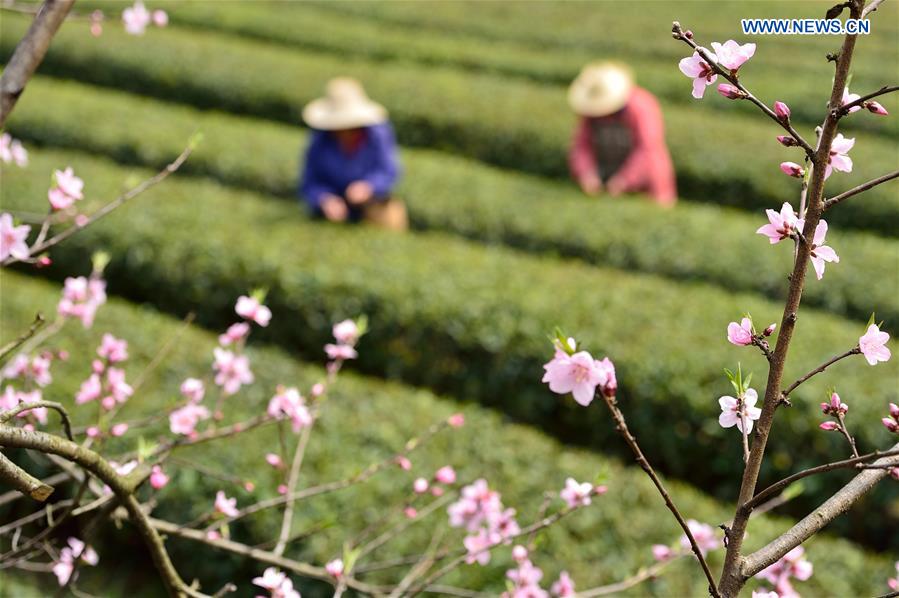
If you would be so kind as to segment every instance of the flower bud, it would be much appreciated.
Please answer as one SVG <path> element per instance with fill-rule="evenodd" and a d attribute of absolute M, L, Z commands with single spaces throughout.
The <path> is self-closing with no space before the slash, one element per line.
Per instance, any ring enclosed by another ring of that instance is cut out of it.
<path fill-rule="evenodd" d="M 86 428 L 86 435 L 90 438 L 95 438 L 100 437 L 101 433 L 98 427 L 94 426 L 93 426 Z"/>
<path fill-rule="evenodd" d="M 52 265 L 52 261 L 50 257 L 46 255 L 41 255 L 37 260 L 35 264 L 36 268 L 44 268 Z"/>
<path fill-rule="evenodd" d="M 671 548 L 665 545 L 656 544 L 652 546 L 652 550 L 653 556 L 657 561 L 665 561 L 672 557 L 672 552 Z"/>
<path fill-rule="evenodd" d="M 835 431 L 840 429 L 840 425 L 833 421 L 825 421 L 820 424 L 819 427 L 821 430 L 828 431 Z"/>
<path fill-rule="evenodd" d="M 777 323 L 773 323 L 764 329 L 763 334 L 766 337 L 771 336 L 775 330 L 777 325 L 775 324 Z"/>
<path fill-rule="evenodd" d="M 746 97 L 745 93 L 735 86 L 727 83 L 723 83 L 718 86 L 717 90 L 719 94 L 726 98 L 731 99 L 742 99 Z"/>
<path fill-rule="evenodd" d="M 787 135 L 780 135 L 775 138 L 784 146 L 787 147 L 795 147 L 799 145 L 797 141 L 791 136 Z"/>
<path fill-rule="evenodd" d="M 267 453 L 265 457 L 266 462 L 272 467 L 277 469 L 283 467 L 283 462 L 280 456 L 276 454 L 272 453 Z"/>
<path fill-rule="evenodd" d="M 889 114 L 887 110 L 878 102 L 874 101 L 864 102 L 864 107 L 872 113 L 879 115 L 885 116 Z"/>
<path fill-rule="evenodd" d="M 778 118 L 784 121 L 788 120 L 791 114 L 789 107 L 784 103 L 780 101 L 775 101 L 774 106 L 774 111 Z"/>
<path fill-rule="evenodd" d="M 465 422 L 464 415 L 461 413 L 456 413 L 448 418 L 447 422 L 451 427 L 458 428 L 463 426 Z"/>
<path fill-rule="evenodd" d="M 280 484 L 277 488 L 277 492 L 282 495 L 286 495 L 288 491 L 288 487 L 284 484 Z"/>
<path fill-rule="evenodd" d="M 395 459 L 396 464 L 402 469 L 406 471 L 410 470 L 412 465 L 411 461 L 405 456 L 397 456 Z"/>
<path fill-rule="evenodd" d="M 406 507 L 403 512 L 405 516 L 409 519 L 414 519 L 416 518 L 418 514 L 417 510 L 413 507 Z"/>
<path fill-rule="evenodd" d="M 899 425 L 895 420 L 888 418 L 882 418 L 882 423 L 889 431 L 894 433 L 899 432 Z"/>
<path fill-rule="evenodd" d="M 899 467 L 895 467 L 890 470 L 890 476 L 894 478 L 895 480 L 899 481 Z"/>
<path fill-rule="evenodd" d="M 124 435 L 127 431 L 130 426 L 126 423 L 120 423 L 112 426 L 111 431 L 112 436 L 117 437 Z"/>
<path fill-rule="evenodd" d="M 417 478 L 413 484 L 413 489 L 416 494 L 421 494 L 427 491 L 429 487 L 429 483 L 426 479 L 422 478 Z"/>
<path fill-rule="evenodd" d="M 162 488 L 169 483 L 169 477 L 167 476 L 159 465 L 153 465 L 149 479 L 149 480 L 152 487 L 157 490 Z"/>
<path fill-rule="evenodd" d="M 687 39 L 693 39 L 694 35 L 692 31 L 690 30 L 688 30 L 684 32 L 684 37 Z"/>
<path fill-rule="evenodd" d="M 802 178 L 805 174 L 805 170 L 800 165 L 793 162 L 784 162 L 780 164 L 780 169 L 786 174 L 792 177 L 797 178 Z"/>
<path fill-rule="evenodd" d="M 512 550 L 512 556 L 515 561 L 519 563 L 525 561 L 528 557 L 528 550 L 524 546 L 520 545 L 515 545 Z"/>
<path fill-rule="evenodd" d="M 891 417 L 897 420 L 899 420 L 899 405 L 898 405 L 894 403 L 890 403 L 889 410 Z"/>

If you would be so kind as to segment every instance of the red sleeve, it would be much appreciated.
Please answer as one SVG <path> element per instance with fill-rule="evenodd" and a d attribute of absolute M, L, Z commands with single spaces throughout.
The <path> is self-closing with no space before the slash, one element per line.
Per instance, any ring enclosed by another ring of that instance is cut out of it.
<path fill-rule="evenodd" d="M 572 139 L 569 151 L 569 166 L 572 176 L 579 181 L 586 176 L 591 176 L 598 177 L 595 157 L 592 145 L 590 123 L 588 118 L 580 117 Z"/>
<path fill-rule="evenodd" d="M 615 176 L 626 190 L 637 190 L 648 191 L 659 203 L 672 204 L 676 199 L 676 187 L 672 163 L 664 139 L 664 125 L 660 107 L 656 99 L 648 92 L 637 87 L 627 107 L 626 120 L 630 128 L 634 145 L 633 150 Z"/>

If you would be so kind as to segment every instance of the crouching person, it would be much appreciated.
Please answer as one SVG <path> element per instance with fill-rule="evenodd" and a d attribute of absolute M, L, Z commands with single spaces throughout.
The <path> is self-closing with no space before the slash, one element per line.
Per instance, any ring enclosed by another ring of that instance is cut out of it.
<path fill-rule="evenodd" d="M 355 222 L 364 221 L 393 230 L 404 230 L 409 226 L 404 203 L 392 197 L 392 189 L 399 175 L 399 168 L 395 135 L 385 108 L 369 99 L 360 83 L 351 78 L 335 78 L 328 83 L 325 97 L 310 102 L 303 110 L 303 119 L 313 131 L 306 153 L 298 192 L 315 217 L 322 217 L 334 222 Z"/>
<path fill-rule="evenodd" d="M 670 156 L 665 141 L 662 115 L 658 102 L 652 94 L 634 84 L 629 69 L 616 63 L 605 62 L 587 65 L 570 87 L 568 97 L 570 106 L 579 117 L 569 152 L 569 164 L 572 175 L 584 192 L 589 195 L 597 195 L 605 192 L 612 196 L 628 193 L 646 193 L 658 203 L 667 206 L 676 204 L 676 184 Z"/>

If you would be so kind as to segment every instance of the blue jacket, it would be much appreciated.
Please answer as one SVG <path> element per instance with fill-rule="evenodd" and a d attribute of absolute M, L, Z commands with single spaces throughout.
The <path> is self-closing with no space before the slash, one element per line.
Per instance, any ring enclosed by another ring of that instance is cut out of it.
<path fill-rule="evenodd" d="M 372 185 L 375 197 L 388 197 L 399 175 L 399 168 L 395 135 L 389 122 L 365 128 L 365 137 L 360 147 L 350 154 L 345 153 L 340 147 L 335 136 L 327 131 L 314 130 L 305 155 L 304 168 L 297 194 L 306 202 L 313 211 L 318 211 L 322 196 L 328 193 L 343 197 L 348 184 L 358 180 L 366 180 Z"/>

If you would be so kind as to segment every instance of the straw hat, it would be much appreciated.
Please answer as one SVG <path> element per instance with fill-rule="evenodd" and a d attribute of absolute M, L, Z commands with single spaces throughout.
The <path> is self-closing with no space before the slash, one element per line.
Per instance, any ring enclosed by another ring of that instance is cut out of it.
<path fill-rule="evenodd" d="M 630 71 L 626 66 L 612 62 L 591 63 L 584 67 L 579 75 L 570 86 L 568 93 L 568 101 L 574 112 L 582 116 L 597 117 L 609 115 L 623 108 L 627 103 L 634 85 L 633 78 Z"/>
<path fill-rule="evenodd" d="M 388 118 L 386 108 L 369 99 L 360 83 L 352 78 L 340 77 L 330 80 L 327 84 L 325 97 L 314 100 L 305 106 L 302 113 L 302 118 L 310 127 L 321 130 L 340 130 L 371 126 L 385 122 Z"/>

